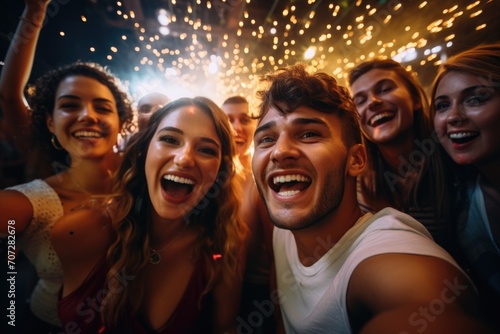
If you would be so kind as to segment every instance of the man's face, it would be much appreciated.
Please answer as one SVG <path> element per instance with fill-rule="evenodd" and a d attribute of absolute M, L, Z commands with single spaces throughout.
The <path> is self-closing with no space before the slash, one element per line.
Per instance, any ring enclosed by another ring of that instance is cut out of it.
<path fill-rule="evenodd" d="M 336 115 L 322 113 L 308 107 L 302 106 L 287 114 L 281 115 L 273 106 L 260 121 L 255 132 L 254 141 L 255 150 L 252 165 L 254 176 L 260 193 L 263 198 L 273 223 L 278 227 L 293 230 L 305 228 L 320 220 L 337 208 L 343 197 L 348 149 L 343 142 L 341 124 Z"/>
<path fill-rule="evenodd" d="M 251 118 L 249 114 L 249 107 L 247 103 L 232 103 L 228 104 L 225 104 L 221 107 L 228 117 L 235 132 L 235 141 L 237 145 L 238 151 L 238 155 L 242 156 L 248 153 L 252 143 L 253 137 L 254 132 L 256 127 L 256 120 Z"/>
<path fill-rule="evenodd" d="M 147 125 L 152 114 L 162 107 L 167 104 L 170 100 L 167 96 L 159 93 L 151 93 L 146 95 L 140 99 L 137 106 L 138 114 L 138 124 L 139 130 L 146 128 Z"/>

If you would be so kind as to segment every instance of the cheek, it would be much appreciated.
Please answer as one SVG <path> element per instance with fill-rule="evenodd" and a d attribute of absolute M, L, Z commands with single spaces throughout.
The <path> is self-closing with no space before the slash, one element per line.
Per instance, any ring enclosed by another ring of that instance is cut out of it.
<path fill-rule="evenodd" d="M 358 106 L 356 107 L 362 124 L 365 124 L 367 120 L 366 119 L 366 113 L 365 109 L 367 108 Z"/>
<path fill-rule="evenodd" d="M 112 124 L 113 129 L 117 129 L 115 130 L 119 131 L 121 127 L 121 122 L 119 117 L 117 113 L 116 116 L 110 118 L 110 119 L 109 123 Z"/>
<path fill-rule="evenodd" d="M 156 160 L 157 152 L 155 152 L 155 148 L 151 143 L 148 147 L 146 154 L 145 165 L 145 169 L 146 179 L 152 172 L 152 170 L 156 164 Z"/>
<path fill-rule="evenodd" d="M 259 174 L 261 161 L 260 157 L 261 157 L 260 151 L 256 150 L 255 150 L 252 157 L 252 161 L 251 166 L 252 172 L 256 177 L 257 178 Z"/>
<path fill-rule="evenodd" d="M 361 124 L 361 131 L 362 133 L 368 140 L 373 141 L 373 128 L 370 127 L 363 122 Z"/>
<path fill-rule="evenodd" d="M 434 119 L 434 129 L 436 133 L 436 134 L 440 139 L 444 139 L 445 138 L 441 138 L 446 134 L 446 123 L 443 117 L 436 116 Z"/>
<path fill-rule="evenodd" d="M 202 186 L 199 190 L 202 195 L 209 191 L 212 186 L 217 182 L 217 184 L 215 187 L 217 193 L 220 189 L 220 188 L 224 186 L 224 182 L 228 181 L 228 176 L 218 175 L 219 169 L 219 165 L 214 165 L 205 165 L 202 167 L 204 175 L 203 177 Z"/>
<path fill-rule="evenodd" d="M 209 164 L 206 168 L 207 174 L 210 182 L 212 183 L 220 176 L 218 175 L 221 168 L 221 161 L 219 160 L 220 161 Z"/>
<path fill-rule="evenodd" d="M 484 131 L 498 132 L 498 128 L 500 127 L 500 106 L 497 108 L 490 108 L 483 110 L 475 116 L 475 122 L 480 129 L 485 129 Z"/>
<path fill-rule="evenodd" d="M 149 184 L 149 182 L 152 172 L 152 167 L 153 163 L 152 162 L 149 158 L 149 154 L 148 153 L 148 158 L 146 158 L 145 165 L 145 175 L 147 183 Z"/>

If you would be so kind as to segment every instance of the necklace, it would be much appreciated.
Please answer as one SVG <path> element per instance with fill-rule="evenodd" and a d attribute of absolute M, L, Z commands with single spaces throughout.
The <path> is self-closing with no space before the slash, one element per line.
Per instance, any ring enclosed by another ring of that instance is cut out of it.
<path fill-rule="evenodd" d="M 181 229 L 171 238 L 160 245 L 160 248 L 155 249 L 151 247 L 149 247 L 150 252 L 150 256 L 149 261 L 151 264 L 156 265 L 160 263 L 162 258 L 160 254 L 161 250 L 162 251 L 168 246 L 182 235 L 184 235 L 186 231 L 185 229 Z"/>
<path fill-rule="evenodd" d="M 94 196 L 94 194 L 88 191 L 78 182 L 76 180 L 70 172 L 68 171 L 67 173 L 69 176 L 71 180 L 77 187 L 83 193 L 90 196 Z M 111 176 L 111 171 L 107 169 L 108 177 L 104 180 L 104 184 L 106 184 Z"/>
<path fill-rule="evenodd" d="M 150 247 L 150 263 L 155 265 L 161 262 L 161 257 L 159 253 L 154 249 Z"/>
<path fill-rule="evenodd" d="M 82 192 L 90 196 L 94 195 L 92 194 L 87 191 L 75 180 L 71 174 L 72 173 L 68 173 L 70 177 L 70 178 L 72 181 L 81 191 Z"/>

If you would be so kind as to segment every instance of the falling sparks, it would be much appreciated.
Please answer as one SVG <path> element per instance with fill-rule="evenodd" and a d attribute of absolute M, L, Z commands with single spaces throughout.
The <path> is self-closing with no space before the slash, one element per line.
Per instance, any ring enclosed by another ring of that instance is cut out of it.
<path fill-rule="evenodd" d="M 86 50 L 95 56 L 98 50 L 110 53 L 104 56 L 109 65 L 123 58 L 127 59 L 128 68 L 135 78 L 157 76 L 187 89 L 178 94 L 207 95 L 216 101 L 223 101 L 228 95 L 242 94 L 252 101 L 260 75 L 284 66 L 300 62 L 306 63 L 313 71 L 324 71 L 332 75 L 344 84 L 348 71 L 358 62 L 381 56 L 394 58 L 416 71 L 438 66 L 442 55 L 459 39 L 458 28 L 467 24 L 471 33 L 491 29 L 484 17 L 495 11 L 493 1 L 484 0 L 453 3 L 449 1 L 436 2 L 422 1 L 378 1 L 374 0 L 340 1 L 331 0 L 285 1 L 269 1 L 264 13 L 262 1 L 247 0 L 232 2 L 221 0 L 183 2 L 170 0 L 165 8 L 158 11 L 158 20 L 151 20 L 128 1 L 116 2 L 109 11 L 112 21 L 133 33 L 128 35 L 121 33 L 114 39 L 109 39 L 107 46 L 87 45 Z M 95 23 L 87 12 L 79 21 L 87 26 Z M 61 31 L 59 35 L 73 41 L 69 28 L 66 32 Z M 206 94 L 208 86 L 212 90 Z"/>

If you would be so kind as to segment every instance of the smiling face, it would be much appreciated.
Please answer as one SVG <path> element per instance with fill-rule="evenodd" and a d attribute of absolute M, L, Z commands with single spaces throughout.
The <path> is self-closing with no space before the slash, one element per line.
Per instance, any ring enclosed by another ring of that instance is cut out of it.
<path fill-rule="evenodd" d="M 361 118 L 361 124 L 364 133 L 370 141 L 376 144 L 384 144 L 393 143 L 398 140 L 405 139 L 412 135 L 412 129 L 414 118 L 414 110 L 419 109 L 419 104 L 415 102 L 403 80 L 394 71 L 375 68 L 360 76 L 351 86 L 353 98 Z"/>
<path fill-rule="evenodd" d="M 435 97 L 433 101 L 436 112 L 434 119 L 435 129 L 439 136 L 443 147 L 457 164 L 469 164 L 480 165 L 488 162 L 500 160 L 500 137 L 497 132 L 500 127 L 500 96 L 498 84 L 488 83 L 481 77 L 464 72 L 451 71 L 443 76 L 436 89 Z"/>
<path fill-rule="evenodd" d="M 205 112 L 194 106 L 184 106 L 167 114 L 159 124 L 148 148 L 145 165 L 145 170 L 149 195 L 156 215 L 164 219 L 175 220 L 180 219 L 199 203 L 216 180 L 222 158 L 221 142 L 217 134 L 212 118 Z"/>
<path fill-rule="evenodd" d="M 221 107 L 225 113 L 228 117 L 232 126 L 236 133 L 235 138 L 235 142 L 237 146 L 239 156 L 244 156 L 242 155 L 248 154 L 249 148 L 251 147 L 253 136 L 256 126 L 256 120 L 249 117 L 249 107 L 247 103 L 228 103 L 230 104 L 225 104 Z"/>
<path fill-rule="evenodd" d="M 319 112 L 307 107 L 301 107 L 283 116 L 272 106 L 260 122 L 255 133 L 254 141 L 255 149 L 252 166 L 257 185 L 266 205 L 272 221 L 277 227 L 295 230 L 305 228 L 313 224 L 335 210 L 342 200 L 344 192 L 344 180 L 346 176 L 346 167 L 348 151 L 342 140 L 342 128 L 337 116 Z"/>
<path fill-rule="evenodd" d="M 61 81 L 55 95 L 55 105 L 52 115 L 47 115 L 47 126 L 51 132 L 55 134 L 60 144 L 71 156 L 73 160 L 91 158 L 99 158 L 113 153 L 113 147 L 116 143 L 118 134 L 120 130 L 120 122 L 115 99 L 108 88 L 96 80 L 85 76 L 69 76 Z"/>

